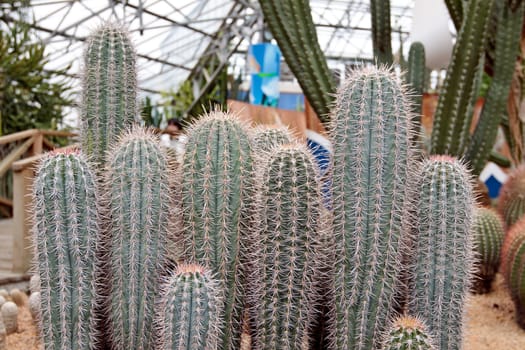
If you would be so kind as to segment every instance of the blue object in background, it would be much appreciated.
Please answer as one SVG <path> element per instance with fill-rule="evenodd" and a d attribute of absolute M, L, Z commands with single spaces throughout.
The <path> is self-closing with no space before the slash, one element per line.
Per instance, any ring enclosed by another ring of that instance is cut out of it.
<path fill-rule="evenodd" d="M 508 176 L 499 166 L 489 161 L 481 173 L 479 177 L 482 182 L 487 186 L 489 193 L 488 193 L 490 198 L 493 199 L 498 197 L 501 188 L 508 178 Z"/>
<path fill-rule="evenodd" d="M 323 200 L 326 208 L 331 209 L 330 202 L 331 204 L 331 178 L 327 177 L 331 160 L 332 149 L 330 141 L 325 137 L 309 129 L 306 130 L 307 144 L 317 163 L 320 170 L 320 174 L 322 181 L 321 185 L 322 189 Z"/>
<path fill-rule="evenodd" d="M 265 106 L 277 107 L 279 99 L 279 87 L 280 65 L 281 53 L 277 45 L 269 43 L 258 44 L 250 45 L 248 52 L 248 63 L 251 75 L 250 103 Z"/>

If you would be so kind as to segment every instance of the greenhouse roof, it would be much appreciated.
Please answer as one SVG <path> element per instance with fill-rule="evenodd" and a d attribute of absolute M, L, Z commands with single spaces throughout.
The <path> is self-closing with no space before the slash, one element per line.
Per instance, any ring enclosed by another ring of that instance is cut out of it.
<path fill-rule="evenodd" d="M 105 21 L 120 21 L 127 25 L 135 42 L 138 55 L 139 85 L 143 92 L 152 93 L 173 89 L 190 76 L 203 87 L 227 64 L 236 72 L 244 72 L 246 52 L 249 44 L 259 42 L 264 29 L 264 22 L 257 0 L 54 0 L 30 0 L 26 15 L 36 33 L 46 43 L 50 61 L 48 69 L 53 70 L 71 66 L 68 71 L 72 76 L 78 76 L 84 41 L 91 31 Z M 369 0 L 311 0 L 310 4 L 320 44 L 330 62 L 346 62 L 372 58 L 372 48 Z M 412 22 L 411 18 L 414 0 L 391 0 L 392 43 L 394 52 L 399 49 L 400 43 L 407 40 Z M 6 5 L 2 5 L 5 19 L 11 15 L 5 11 Z"/>

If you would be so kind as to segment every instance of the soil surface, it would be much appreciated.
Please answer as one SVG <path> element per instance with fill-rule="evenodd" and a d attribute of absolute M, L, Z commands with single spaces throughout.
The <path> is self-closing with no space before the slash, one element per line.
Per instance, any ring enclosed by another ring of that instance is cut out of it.
<path fill-rule="evenodd" d="M 493 284 L 493 291 L 487 294 L 471 296 L 468 304 L 466 329 L 464 350 L 521 350 L 525 349 L 525 331 L 518 327 L 515 318 L 514 306 L 504 286 L 503 280 L 499 274 Z M 19 331 L 13 334 L 7 336 L 7 349 L 40 350 L 36 328 L 27 307 L 21 307 L 19 314 Z M 243 349 L 248 349 L 249 339 L 243 339 L 248 344 L 244 344 Z"/>

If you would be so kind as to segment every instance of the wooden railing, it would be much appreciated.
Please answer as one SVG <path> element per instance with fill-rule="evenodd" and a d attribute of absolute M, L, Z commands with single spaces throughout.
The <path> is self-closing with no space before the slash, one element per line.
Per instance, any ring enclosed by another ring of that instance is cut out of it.
<path fill-rule="evenodd" d="M 0 162 L 0 179 L 13 182 L 9 184 L 12 189 L 12 198 L 6 195 L 0 195 L 0 202 L 1 212 L 4 218 L 0 220 L 0 271 L 19 273 L 27 272 L 31 259 L 30 239 L 31 189 L 36 165 L 45 152 L 56 148 L 54 144 L 50 141 L 48 137 L 57 137 L 70 138 L 77 135 L 70 132 L 62 131 L 42 130 L 32 129 L 0 137 L 0 147 L 7 147 L 11 144 L 16 144 Z"/>

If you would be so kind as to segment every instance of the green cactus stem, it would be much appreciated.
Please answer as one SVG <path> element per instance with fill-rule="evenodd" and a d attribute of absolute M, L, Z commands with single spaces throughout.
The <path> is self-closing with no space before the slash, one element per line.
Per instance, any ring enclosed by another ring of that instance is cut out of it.
<path fill-rule="evenodd" d="M 498 128 L 501 121 L 501 116 L 506 113 L 507 105 L 507 100 L 514 71 L 516 59 L 518 52 L 524 13 L 525 2 L 522 2 L 520 7 L 514 13 L 508 5 L 500 6 L 497 27 L 495 37 L 495 44 L 492 80 L 488 91 L 480 118 L 469 144 L 466 155 L 466 159 L 472 170 L 473 175 L 479 175 L 485 166 L 497 136 Z"/>
<path fill-rule="evenodd" d="M 422 132 L 421 129 L 422 105 L 426 71 L 425 60 L 425 52 L 423 44 L 419 42 L 415 42 L 411 44 L 409 52 L 407 72 L 405 78 L 405 80 L 412 92 L 411 98 L 412 102 L 412 110 L 414 118 L 413 123 L 415 127 L 415 135 L 414 142 L 417 142 Z"/>
<path fill-rule="evenodd" d="M 97 336 L 95 314 L 95 308 L 98 302 L 95 286 L 97 282 L 96 276 L 97 258 L 99 247 L 99 217 L 94 176 L 82 154 L 74 153 L 54 154 L 46 157 L 38 169 L 34 185 L 34 218 L 33 237 L 35 250 L 35 270 L 39 276 L 41 297 L 41 313 L 40 324 L 45 348 L 70 350 L 83 349 L 95 349 Z"/>
<path fill-rule="evenodd" d="M 192 264 L 180 264 L 163 287 L 158 321 L 161 328 L 161 337 L 158 348 L 164 350 L 188 350 L 217 349 L 219 339 L 222 308 L 222 304 L 218 282 L 213 279 L 208 271 L 200 265 Z"/>
<path fill-rule="evenodd" d="M 502 220 L 497 212 L 492 209 L 483 207 L 479 207 L 474 211 L 473 232 L 475 268 L 475 278 L 473 282 L 473 291 L 479 293 L 488 293 L 491 289 L 491 284 L 494 278 L 500 263 L 500 253 L 505 233 Z"/>
<path fill-rule="evenodd" d="M 408 312 L 422 318 L 435 335 L 437 348 L 443 350 L 454 350 L 461 349 L 463 326 L 464 303 L 469 289 L 473 263 L 471 228 L 474 201 L 470 176 L 465 166 L 455 158 L 447 156 L 433 156 L 424 162 L 417 187 L 418 198 L 416 214 L 417 220 L 414 241 L 412 276 L 408 304 Z"/>
<path fill-rule="evenodd" d="M 169 188 L 169 172 L 165 154 L 161 151 L 158 140 L 149 132 L 139 128 L 135 128 L 121 136 L 119 141 L 108 154 L 107 174 L 105 179 L 106 199 L 107 234 L 110 245 L 106 263 L 110 276 L 108 309 L 113 349 L 152 349 L 156 335 L 152 327 L 156 305 L 160 291 L 159 280 L 166 257 L 166 243 L 170 218 L 171 198 Z"/>
<path fill-rule="evenodd" d="M 487 27 L 491 16 L 491 11 L 495 0 L 473 0 L 468 2 L 468 6 L 465 10 L 465 17 L 459 32 L 440 97 L 436 109 L 432 129 L 430 154 L 445 154 L 453 156 L 462 156 L 466 150 L 470 136 L 469 130 L 472 118 L 472 109 L 477 97 L 478 76 L 483 67 L 483 55 L 488 35 Z"/>
<path fill-rule="evenodd" d="M 502 216 L 507 230 L 524 215 L 525 211 L 525 166 L 520 166 L 512 171 L 509 175 L 509 177 L 500 190 L 500 193 L 498 203 L 498 210 Z"/>
<path fill-rule="evenodd" d="M 338 92 L 336 105 L 330 130 L 334 147 L 332 172 L 333 180 L 333 219 L 335 250 L 334 285 L 335 296 L 332 303 L 331 349 L 376 349 L 380 344 L 380 334 L 385 331 L 393 309 L 394 285 L 401 267 L 400 245 L 402 234 L 408 230 L 412 199 L 410 182 L 415 165 L 416 151 L 412 144 L 413 128 L 409 101 L 400 81 L 392 73 L 382 68 L 370 67 L 353 72 Z"/>
<path fill-rule="evenodd" d="M 116 141 L 121 132 L 130 127 L 138 114 L 136 59 L 134 48 L 127 32 L 121 25 L 109 23 L 102 26 L 89 37 L 84 56 L 84 72 L 82 77 L 81 134 L 82 148 L 98 168 L 103 168 L 107 151 L 110 144 Z"/>
<path fill-rule="evenodd" d="M 445 3 L 448 9 L 451 18 L 453 22 L 457 32 L 459 32 L 463 20 L 464 12 L 464 0 L 445 0 Z"/>
<path fill-rule="evenodd" d="M 316 301 L 320 298 L 316 293 L 316 282 L 320 277 L 320 261 L 322 254 L 320 240 L 323 235 L 323 208 L 317 164 L 305 145 L 296 143 L 277 147 L 269 151 L 264 157 L 260 182 L 261 209 L 260 213 L 261 237 L 255 284 L 251 289 L 256 291 L 256 330 L 252 341 L 254 349 L 295 349 L 308 348 L 312 336 L 309 332 L 313 325 Z"/>
<path fill-rule="evenodd" d="M 373 51 L 377 64 L 390 66 L 393 62 L 393 57 L 391 43 L 391 33 L 390 0 L 371 0 L 370 5 L 372 28 Z"/>
<path fill-rule="evenodd" d="M 221 112 L 214 112 L 202 117 L 187 129 L 188 139 L 182 161 L 182 171 L 184 175 L 181 182 L 182 215 L 185 239 L 189 260 L 209 268 L 220 282 L 221 298 L 224 302 L 224 323 L 218 349 L 239 349 L 243 311 L 246 302 L 245 291 L 246 270 L 251 252 L 250 241 L 256 241 L 254 219 L 255 212 L 254 201 L 256 197 L 252 155 L 252 146 L 248 128 L 234 115 Z"/>
<path fill-rule="evenodd" d="M 427 327 L 422 320 L 415 317 L 403 315 L 396 318 L 388 330 L 383 345 L 382 350 L 438 350 L 434 345 L 434 340 Z"/>

